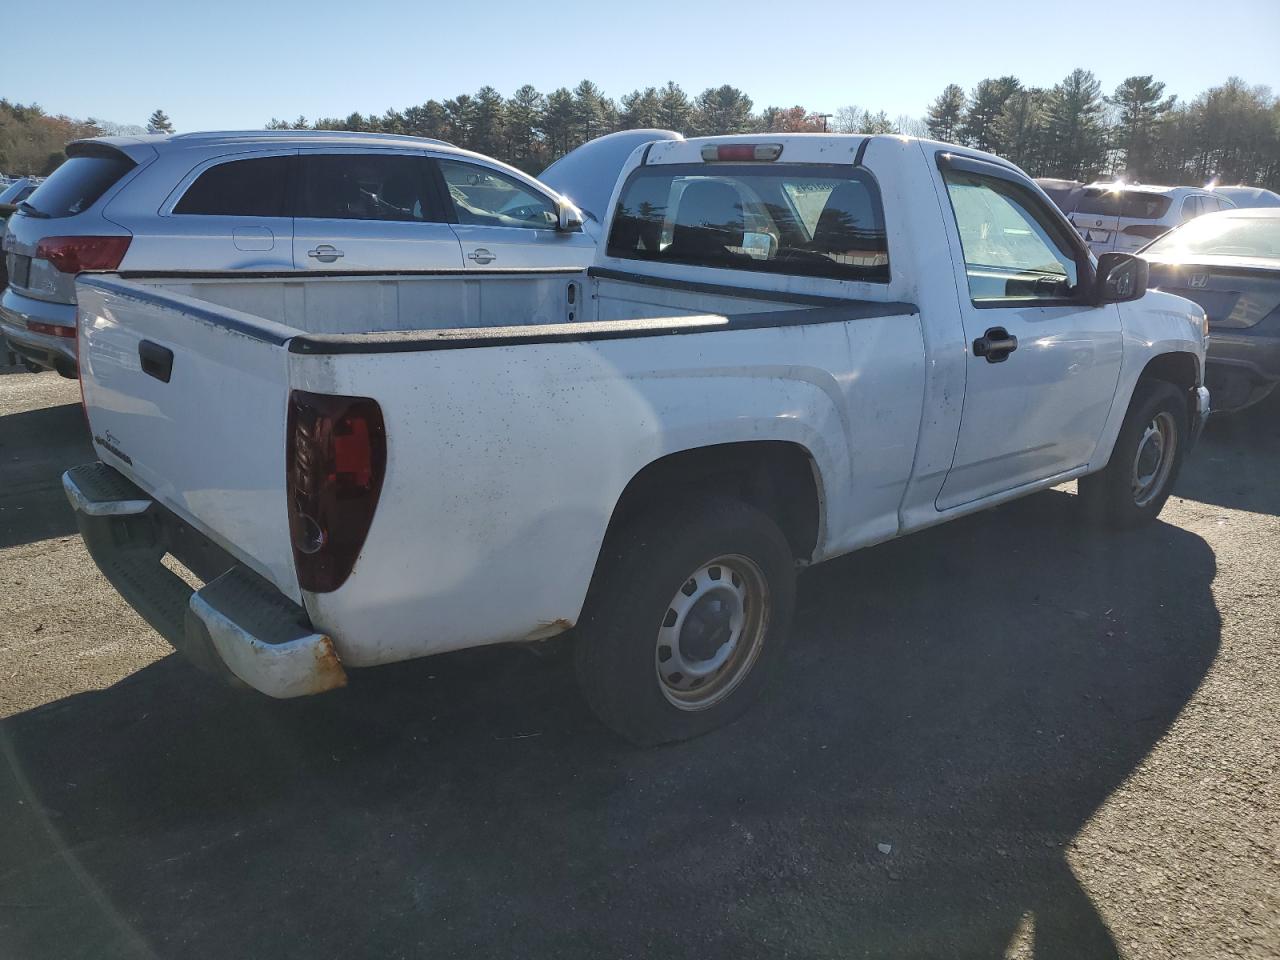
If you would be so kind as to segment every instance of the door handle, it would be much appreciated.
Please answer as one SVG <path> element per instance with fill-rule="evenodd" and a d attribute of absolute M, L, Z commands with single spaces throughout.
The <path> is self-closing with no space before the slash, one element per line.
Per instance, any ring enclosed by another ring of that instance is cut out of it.
<path fill-rule="evenodd" d="M 1005 361 L 1011 353 L 1017 349 L 1018 342 L 1016 337 L 1011 335 L 1002 327 L 995 327 L 987 329 L 983 336 L 974 340 L 972 345 L 973 353 L 976 357 L 983 357 L 990 363 L 997 363 Z"/>
<path fill-rule="evenodd" d="M 491 252 L 484 248 L 478 248 L 466 257 L 480 265 L 487 264 L 497 259 Z"/>
<path fill-rule="evenodd" d="M 308 256 L 324 263 L 331 263 L 344 256 L 343 251 L 339 250 L 331 244 L 321 244 L 307 252 Z"/>

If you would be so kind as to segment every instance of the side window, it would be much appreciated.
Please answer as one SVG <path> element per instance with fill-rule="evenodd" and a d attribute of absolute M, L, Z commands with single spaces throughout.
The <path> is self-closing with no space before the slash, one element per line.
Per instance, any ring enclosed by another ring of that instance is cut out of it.
<path fill-rule="evenodd" d="M 1191 220 L 1205 212 L 1207 212 L 1202 205 L 1202 198 L 1198 196 L 1189 196 L 1184 199 L 1181 215 L 1181 220 L 1184 222 Z"/>
<path fill-rule="evenodd" d="M 438 162 L 458 224 L 466 225 L 545 229 L 554 228 L 558 222 L 558 213 L 551 201 L 512 178 L 493 170 L 474 164 L 441 158 Z"/>
<path fill-rule="evenodd" d="M 212 167 L 203 172 L 187 190 L 174 208 L 174 214 L 258 217 L 288 217 L 288 187 L 290 156 L 272 156 L 226 162 Z"/>
<path fill-rule="evenodd" d="M 417 222 L 439 220 L 429 179 L 429 159 L 407 155 L 370 153 L 364 154 L 300 155 L 299 160 L 300 188 L 296 216 L 307 218 Z"/>
<path fill-rule="evenodd" d="M 1072 247 L 1059 223 L 1032 192 L 1004 179 L 950 170 L 944 174 L 962 244 L 971 299 L 977 302 L 1036 299 L 1058 300 L 1073 297 L 1078 287 L 1078 268 Z"/>

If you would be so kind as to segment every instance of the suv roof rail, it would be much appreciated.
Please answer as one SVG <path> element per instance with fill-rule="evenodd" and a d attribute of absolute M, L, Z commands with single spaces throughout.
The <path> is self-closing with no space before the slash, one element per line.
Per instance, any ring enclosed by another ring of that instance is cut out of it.
<path fill-rule="evenodd" d="M 449 142 L 441 139 L 402 134 L 314 129 L 258 129 L 254 130 L 209 131 L 191 132 L 171 135 L 168 139 L 175 140 L 208 139 L 265 138 L 271 139 L 296 137 L 359 138 L 394 140 L 452 146 Z"/>

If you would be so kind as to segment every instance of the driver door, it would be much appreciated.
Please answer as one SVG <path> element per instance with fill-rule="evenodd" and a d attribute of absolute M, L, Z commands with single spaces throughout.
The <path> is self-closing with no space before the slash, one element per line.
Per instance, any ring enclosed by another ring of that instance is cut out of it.
<path fill-rule="evenodd" d="M 948 224 L 967 345 L 967 372 L 960 430 L 954 460 L 935 505 L 942 511 L 1065 473 L 1090 462 L 1112 404 L 1120 370 L 1122 347 L 1120 316 L 1116 305 L 1093 306 L 1089 297 L 1094 268 L 1076 233 L 1027 181 L 1008 168 L 970 158 L 945 154 L 939 163 L 952 218 Z"/>

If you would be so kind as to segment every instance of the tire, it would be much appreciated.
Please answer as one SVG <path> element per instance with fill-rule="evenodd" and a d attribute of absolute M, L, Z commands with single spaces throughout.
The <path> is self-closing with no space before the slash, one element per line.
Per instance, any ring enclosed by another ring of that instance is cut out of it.
<path fill-rule="evenodd" d="M 701 499 L 677 510 L 655 509 L 642 514 L 607 538 L 577 631 L 575 666 L 580 689 L 595 714 L 606 725 L 634 744 L 648 746 L 694 738 L 733 721 L 755 700 L 778 670 L 794 607 L 796 567 L 785 537 L 769 516 L 734 498 Z"/>
<path fill-rule="evenodd" d="M 1177 479 L 1189 438 L 1187 405 L 1182 392 L 1173 384 L 1159 380 L 1141 380 L 1137 385 L 1107 467 L 1099 473 L 1081 478 L 1078 485 L 1081 498 L 1092 519 L 1115 528 L 1132 528 L 1154 521 L 1166 502 Z"/>

